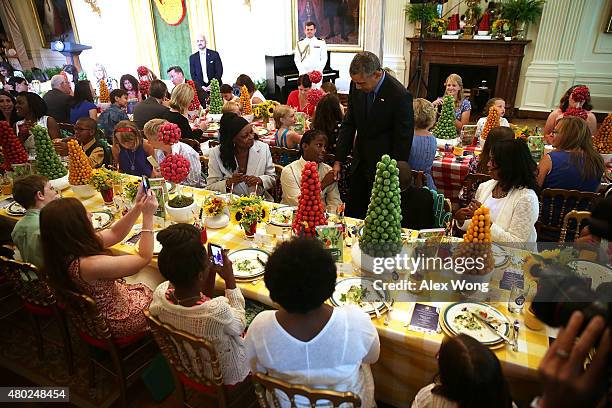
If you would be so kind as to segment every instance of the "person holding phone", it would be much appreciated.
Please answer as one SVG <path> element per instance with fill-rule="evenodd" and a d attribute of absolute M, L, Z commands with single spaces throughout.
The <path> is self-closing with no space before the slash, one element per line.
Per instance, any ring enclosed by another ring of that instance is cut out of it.
<path fill-rule="evenodd" d="M 232 262 L 228 259 L 226 251 L 217 246 L 211 247 L 216 249 L 218 255 L 212 262 L 200 238 L 200 231 L 194 226 L 187 224 L 174 224 L 158 233 L 157 238 L 163 247 L 158 256 L 158 268 L 166 280 L 155 289 L 150 307 L 150 313 L 164 323 L 195 336 L 207 339 L 214 343 L 219 357 L 225 385 L 243 384 L 250 371 L 246 359 L 245 345 L 242 336 L 246 326 L 245 307 L 245 300 L 234 278 Z M 213 297 L 216 274 L 225 281 L 225 296 Z M 223 266 L 218 266 L 219 256 Z"/>
<path fill-rule="evenodd" d="M 121 338 L 135 335 L 149 330 L 145 315 L 141 312 L 151 303 L 152 289 L 143 284 L 127 284 L 121 279 L 135 274 L 147 266 L 151 261 L 153 254 L 153 216 L 159 204 L 155 195 L 140 188 L 133 208 L 110 228 L 99 232 L 95 231 L 91 222 L 91 216 L 77 198 L 63 198 L 54 200 L 43 207 L 40 213 L 40 228 L 45 270 L 53 287 L 84 293 L 94 298 L 102 315 L 106 320 L 114 338 Z M 109 248 L 124 240 L 142 214 L 142 230 L 137 253 L 128 255 L 115 256 L 110 253 Z"/>

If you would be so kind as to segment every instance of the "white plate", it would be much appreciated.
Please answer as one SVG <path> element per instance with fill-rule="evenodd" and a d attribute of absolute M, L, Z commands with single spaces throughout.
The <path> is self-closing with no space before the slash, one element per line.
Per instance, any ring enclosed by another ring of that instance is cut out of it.
<path fill-rule="evenodd" d="M 259 126 L 253 126 L 253 130 L 256 134 L 260 136 L 264 136 L 268 134 L 269 133 L 267 129 Z"/>
<path fill-rule="evenodd" d="M 269 254 L 263 250 L 257 249 L 241 249 L 229 253 L 228 257 L 232 263 L 235 277 L 241 279 L 249 279 L 264 274 L 265 266 L 257 259 L 258 257 L 265 264 L 268 260 Z"/>
<path fill-rule="evenodd" d="M 106 228 L 110 226 L 114 219 L 113 215 L 109 212 L 105 211 L 93 211 L 91 220 L 95 230 L 101 230 Z"/>
<path fill-rule="evenodd" d="M 494 266 L 496 267 L 500 267 L 504 265 L 509 259 L 510 257 L 506 251 L 500 246 L 494 243 L 492 245 L 492 249 L 494 260 Z"/>
<path fill-rule="evenodd" d="M 594 291 L 601 283 L 608 282 L 612 282 L 612 269 L 605 265 L 598 264 L 594 262 L 585 260 L 577 260 L 569 263 L 568 266 L 575 268 L 576 272 L 580 275 L 591 279 L 591 286 Z"/>
<path fill-rule="evenodd" d="M 381 290 L 375 290 L 373 285 L 374 279 L 353 277 L 350 278 L 342 279 L 336 283 L 335 290 L 330 300 L 336 306 L 341 306 L 347 304 L 357 304 L 347 300 L 343 300 L 342 297 L 347 294 L 352 287 L 359 287 L 363 290 L 367 291 L 365 295 L 362 299 L 365 302 L 357 305 L 365 312 L 370 314 L 375 313 L 375 309 L 382 310 L 385 306 L 384 302 L 389 300 L 389 294 Z"/>
<path fill-rule="evenodd" d="M 153 253 L 154 255 L 158 255 L 161 251 L 163 247 L 161 243 L 157 240 L 157 233 L 159 232 L 155 232 L 154 235 L 154 244 Z"/>
<path fill-rule="evenodd" d="M 281 207 L 275 208 L 270 211 L 270 217 L 269 222 L 270 224 L 282 227 L 291 227 L 292 221 L 293 211 L 296 210 L 296 207 L 290 206 Z"/>
<path fill-rule="evenodd" d="M 21 216 L 25 215 L 26 211 L 20 204 L 15 201 L 14 201 L 6 207 L 6 210 L 7 214 L 14 216 Z"/>
<path fill-rule="evenodd" d="M 476 328 L 470 329 L 455 321 L 458 315 L 469 316 L 469 312 L 463 312 L 462 309 L 466 307 L 471 311 L 477 314 L 481 312 L 486 313 L 486 318 L 492 325 L 496 326 L 496 330 L 505 335 L 508 336 L 510 332 L 510 324 L 506 316 L 502 314 L 499 310 L 485 303 L 467 302 L 458 302 L 452 304 L 445 308 L 440 317 L 445 327 L 454 335 L 462 333 L 469 335 L 485 345 L 493 345 L 502 342 L 502 338 L 494 333 L 481 322 L 472 316 L 475 321 Z"/>
<path fill-rule="evenodd" d="M 220 128 L 220 124 L 216 122 L 214 122 L 209 124 L 206 130 L 209 131 L 218 131 Z"/>

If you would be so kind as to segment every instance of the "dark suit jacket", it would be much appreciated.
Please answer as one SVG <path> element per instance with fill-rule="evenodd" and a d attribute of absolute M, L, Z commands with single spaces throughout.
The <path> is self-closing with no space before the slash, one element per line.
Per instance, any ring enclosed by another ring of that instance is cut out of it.
<path fill-rule="evenodd" d="M 410 153 L 414 131 L 412 96 L 402 84 L 386 73 L 385 78 L 369 112 L 366 112 L 366 103 L 367 93 L 356 89 L 355 85 L 351 82 L 348 101 L 348 108 L 340 129 L 336 150 L 336 161 L 345 162 L 348 155 L 352 154 L 351 174 L 359 167 L 370 177 L 374 177 L 376 165 L 382 155 L 387 154 L 399 161 L 408 161 Z"/>
<path fill-rule="evenodd" d="M 199 51 L 189 56 L 190 66 L 190 74 L 192 79 L 198 88 L 209 85 L 211 79 L 216 78 L 221 85 L 222 82 L 223 66 L 218 52 L 213 50 L 207 49 L 206 52 L 207 72 L 208 82 L 205 83 L 200 58 Z"/>
<path fill-rule="evenodd" d="M 152 119 L 159 118 L 163 118 L 163 114 L 169 109 L 167 107 L 159 103 L 156 99 L 152 97 L 148 97 L 147 99 L 136 104 L 134 108 L 133 115 L 133 119 L 136 124 L 138 128 L 142 130 L 147 122 Z"/>
<path fill-rule="evenodd" d="M 70 108 L 71 96 L 57 89 L 52 89 L 43 96 L 43 99 L 47 106 L 47 115 L 52 117 L 59 123 L 69 123 L 70 112 Z"/>

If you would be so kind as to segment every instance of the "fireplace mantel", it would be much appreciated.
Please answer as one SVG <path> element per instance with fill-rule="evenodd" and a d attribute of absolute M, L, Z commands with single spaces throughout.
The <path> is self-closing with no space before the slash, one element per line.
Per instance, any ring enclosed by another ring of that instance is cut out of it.
<path fill-rule="evenodd" d="M 515 100 L 525 46 L 531 41 L 469 40 L 461 39 L 457 40 L 425 39 L 423 57 L 423 76 L 425 83 L 428 83 L 429 68 L 430 64 L 467 65 L 488 67 L 493 66 L 497 67 L 497 75 L 496 86 L 492 93 L 493 96 L 500 97 L 505 100 L 508 113 L 512 114 L 515 108 Z M 410 79 L 414 73 L 418 63 L 418 57 L 419 37 L 407 38 L 411 45 L 410 52 Z M 413 81 L 409 89 L 414 94 L 416 90 L 416 81 Z M 419 97 L 425 97 L 426 91 L 421 86 L 421 91 Z M 461 70 L 458 66 L 457 74 L 461 75 Z"/>

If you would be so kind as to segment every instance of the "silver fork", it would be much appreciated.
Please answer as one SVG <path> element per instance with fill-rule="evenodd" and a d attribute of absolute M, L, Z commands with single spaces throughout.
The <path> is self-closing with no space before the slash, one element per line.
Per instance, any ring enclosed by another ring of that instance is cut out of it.
<path fill-rule="evenodd" d="M 387 311 L 384 322 L 382 323 L 386 326 L 388 326 L 390 322 L 391 318 L 390 315 L 393 308 L 391 304 L 391 302 L 384 302 L 385 306 L 387 307 Z"/>
<path fill-rule="evenodd" d="M 366 302 L 366 304 L 373 308 L 376 315 L 377 319 L 379 319 L 381 318 L 381 314 L 379 310 L 374 306 L 372 302 Z"/>

